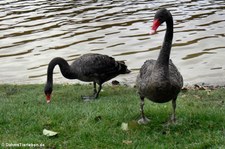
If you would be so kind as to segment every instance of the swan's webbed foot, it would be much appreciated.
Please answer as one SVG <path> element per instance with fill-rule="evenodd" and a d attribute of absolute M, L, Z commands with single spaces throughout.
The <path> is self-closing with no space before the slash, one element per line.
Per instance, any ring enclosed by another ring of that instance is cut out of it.
<path fill-rule="evenodd" d="M 176 118 L 174 114 L 173 113 L 170 119 L 171 124 L 172 123 L 176 123 Z"/>
<path fill-rule="evenodd" d="M 166 125 L 172 124 L 176 124 L 176 115 L 175 111 L 176 107 L 176 98 L 172 100 L 172 105 L 173 111 L 171 116 L 167 122 L 166 121 Z"/>
<path fill-rule="evenodd" d="M 138 124 L 141 124 L 139 125 L 143 124 L 147 124 L 150 120 L 145 116 L 144 111 L 144 97 L 140 96 L 140 100 L 141 100 L 140 104 L 140 108 L 141 116 L 142 118 L 138 120 Z"/>
<path fill-rule="evenodd" d="M 82 94 L 81 98 L 86 102 L 91 101 L 97 98 L 96 97 L 95 95 L 91 96 L 83 96 Z"/>
<path fill-rule="evenodd" d="M 94 83 L 94 92 L 92 96 L 81 96 L 81 98 L 85 101 L 90 101 L 94 99 L 97 99 L 102 87 L 100 83 L 99 87 L 97 92 L 96 88 L 96 84 L 94 81 L 93 85 Z"/>
<path fill-rule="evenodd" d="M 176 125 L 177 123 L 176 119 L 177 118 L 173 117 L 173 114 L 163 125 L 165 126 Z"/>
<path fill-rule="evenodd" d="M 142 118 L 138 120 L 138 124 L 142 125 L 143 124 L 147 124 L 151 121 L 146 117 L 145 117 L 143 118 Z"/>

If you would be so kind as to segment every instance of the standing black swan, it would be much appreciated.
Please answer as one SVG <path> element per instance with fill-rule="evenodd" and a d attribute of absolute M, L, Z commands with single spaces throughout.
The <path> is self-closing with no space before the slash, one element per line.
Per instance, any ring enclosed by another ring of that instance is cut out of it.
<path fill-rule="evenodd" d="M 93 82 L 94 86 L 94 92 L 93 96 L 82 96 L 83 99 L 93 99 L 97 98 L 101 90 L 102 86 L 103 83 L 115 77 L 120 74 L 125 74 L 130 72 L 124 62 L 119 61 L 115 61 L 115 59 L 106 55 L 96 54 L 86 54 L 82 56 L 81 56 L 70 65 L 67 62 L 67 61 L 62 58 L 58 57 L 52 59 L 48 66 L 47 75 L 47 81 L 44 90 L 46 97 L 47 103 L 49 103 L 51 98 L 51 94 L 53 89 L 53 71 L 55 66 L 58 65 L 63 76 L 68 79 L 77 79 L 83 81 L 89 82 Z M 96 82 L 99 86 L 98 91 L 96 89 Z"/>
<path fill-rule="evenodd" d="M 166 22 L 166 31 L 163 44 L 161 49 L 157 60 L 147 60 L 143 65 L 140 70 L 136 83 L 140 97 L 141 101 L 140 106 L 141 114 L 142 118 L 137 122 L 140 124 L 146 124 L 149 120 L 145 117 L 144 112 L 144 99 L 145 97 L 154 102 L 159 103 L 163 103 L 172 100 L 172 104 L 173 112 L 171 117 L 171 121 L 174 122 L 176 121 L 175 111 L 176 107 L 176 100 L 179 93 L 183 85 L 183 79 L 181 75 L 176 67 L 169 58 L 170 56 L 171 47 L 173 36 L 173 19 L 171 13 L 165 9 L 161 9 L 156 12 L 152 28 L 151 34 L 155 33 L 158 27 L 164 22 Z"/>

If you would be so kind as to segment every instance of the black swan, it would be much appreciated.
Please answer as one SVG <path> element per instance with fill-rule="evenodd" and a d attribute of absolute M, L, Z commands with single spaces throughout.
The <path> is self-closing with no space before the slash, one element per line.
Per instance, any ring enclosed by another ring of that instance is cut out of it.
<path fill-rule="evenodd" d="M 144 99 L 145 97 L 154 102 L 159 103 L 163 103 L 172 100 L 172 104 L 173 112 L 171 117 L 171 121 L 174 122 L 176 121 L 175 111 L 176 107 L 176 100 L 179 93 L 183 85 L 183 80 L 182 76 L 179 72 L 175 65 L 173 64 L 172 60 L 169 59 L 170 55 L 171 48 L 173 36 L 173 19 L 171 13 L 165 9 L 161 9 L 156 12 L 152 28 L 151 34 L 155 33 L 158 27 L 164 22 L 166 22 L 166 31 L 163 44 L 161 49 L 157 60 L 147 60 L 140 69 L 140 73 L 137 77 L 136 83 L 140 97 L 141 101 L 140 106 L 141 114 L 142 118 L 137 122 L 140 124 L 145 124 L 149 122 L 148 118 L 144 114 Z"/>
<path fill-rule="evenodd" d="M 49 103 L 51 98 L 51 94 L 53 89 L 53 71 L 55 66 L 58 65 L 63 76 L 68 79 L 77 79 L 83 81 L 89 82 L 93 82 L 94 86 L 94 92 L 93 96 L 82 96 L 82 98 L 86 100 L 93 99 L 97 98 L 101 90 L 102 86 L 103 83 L 119 75 L 119 74 L 123 74 L 130 73 L 130 70 L 127 69 L 127 67 L 123 61 L 115 61 L 115 59 L 106 55 L 96 54 L 86 54 L 76 59 L 70 66 L 67 62 L 67 61 L 62 58 L 58 57 L 52 59 L 48 66 L 47 73 L 47 81 L 44 90 L 46 97 L 47 103 Z M 99 86 L 98 91 L 96 89 L 96 82 Z"/>

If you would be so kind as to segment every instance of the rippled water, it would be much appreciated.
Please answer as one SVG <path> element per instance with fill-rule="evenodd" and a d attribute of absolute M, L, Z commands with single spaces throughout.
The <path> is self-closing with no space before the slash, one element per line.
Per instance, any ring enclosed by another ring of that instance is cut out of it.
<path fill-rule="evenodd" d="M 191 84 L 200 82 L 221 84 L 225 82 L 225 4 L 224 0 L 183 0 L 179 1 L 175 0 L 156 0 L 150 1 L 142 0 L 138 1 L 130 0 L 121 1 L 117 0 L 81 0 L 83 1 L 69 0 L 65 1 L 59 0 L 5 0 L 0 2 L 0 83 L 45 83 L 46 79 L 46 75 L 47 65 L 52 58 L 60 56 L 71 62 L 82 54 L 89 53 L 97 53 L 106 54 L 112 56 L 118 60 L 126 60 L 127 65 L 134 71 L 128 76 L 119 76 L 119 80 L 132 82 L 135 80 L 138 70 L 146 59 L 157 58 L 164 35 L 165 31 L 165 25 L 161 26 L 158 33 L 150 36 L 148 33 L 152 24 L 154 14 L 158 9 L 163 7 L 169 9 L 174 17 L 174 37 L 171 58 L 183 75 L 186 84 Z M 62 77 L 58 68 L 56 68 L 54 77 L 55 83 L 68 82 L 68 80 Z"/>

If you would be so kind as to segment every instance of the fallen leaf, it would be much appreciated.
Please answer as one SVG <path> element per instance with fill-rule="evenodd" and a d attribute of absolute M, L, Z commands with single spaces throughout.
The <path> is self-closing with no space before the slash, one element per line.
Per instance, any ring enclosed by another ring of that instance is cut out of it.
<path fill-rule="evenodd" d="M 123 140 L 123 143 L 128 145 L 133 143 L 132 142 L 131 140 L 130 140 Z"/>
<path fill-rule="evenodd" d="M 183 87 L 181 90 L 185 92 L 186 91 L 188 91 L 188 88 L 187 87 Z"/>
<path fill-rule="evenodd" d="M 200 87 L 200 85 L 196 84 L 194 85 L 194 89 L 198 90 Z"/>
<path fill-rule="evenodd" d="M 201 90 L 207 90 L 207 88 L 203 86 L 202 86 L 198 89 Z"/>
<path fill-rule="evenodd" d="M 124 121 L 121 125 L 121 129 L 125 131 L 128 131 L 128 123 L 124 123 Z"/>
<path fill-rule="evenodd" d="M 43 135 L 50 137 L 56 136 L 58 133 L 59 132 L 55 132 L 50 130 L 44 129 L 43 131 Z"/>
<path fill-rule="evenodd" d="M 200 99 L 201 99 L 201 97 L 197 95 L 194 95 L 195 98 Z"/>
<path fill-rule="evenodd" d="M 184 94 L 180 97 L 182 98 L 186 98 L 187 95 Z"/>
<path fill-rule="evenodd" d="M 211 90 L 207 90 L 207 94 L 208 96 L 211 95 Z"/>

